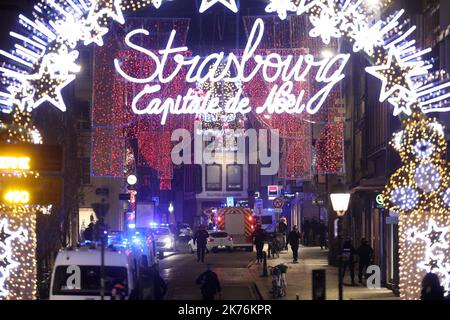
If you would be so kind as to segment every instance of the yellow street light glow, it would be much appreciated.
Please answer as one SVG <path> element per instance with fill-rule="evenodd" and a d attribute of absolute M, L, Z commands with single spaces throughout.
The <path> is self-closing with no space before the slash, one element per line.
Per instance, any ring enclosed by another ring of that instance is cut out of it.
<path fill-rule="evenodd" d="M 8 191 L 4 196 L 4 200 L 5 199 L 7 203 L 14 204 L 25 204 L 29 203 L 30 199 L 29 191 L 13 190 L 12 191 Z"/>
<path fill-rule="evenodd" d="M 30 158 L 28 157 L 16 157 L 4 156 L 0 156 L 0 169 L 3 170 L 29 170 L 30 168 Z"/>

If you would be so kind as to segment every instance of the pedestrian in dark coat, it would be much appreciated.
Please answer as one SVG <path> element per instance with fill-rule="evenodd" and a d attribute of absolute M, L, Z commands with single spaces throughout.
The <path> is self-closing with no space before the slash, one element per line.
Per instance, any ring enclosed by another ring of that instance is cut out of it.
<path fill-rule="evenodd" d="M 350 274 L 352 285 L 355 285 L 354 261 L 354 255 L 356 250 L 355 249 L 352 243 L 351 239 L 347 239 L 344 244 L 342 248 L 342 253 L 341 251 L 343 267 L 342 272 L 342 277 L 344 280 L 346 269 L 348 268 L 350 272 Z"/>
<path fill-rule="evenodd" d="M 260 224 L 258 224 L 255 231 L 253 232 L 252 236 L 253 242 L 256 248 L 257 262 L 259 263 L 263 261 L 263 252 L 264 244 L 267 239 L 267 233 L 262 228 Z"/>
<path fill-rule="evenodd" d="M 207 240 L 209 237 L 209 233 L 205 230 L 205 226 L 204 225 L 200 225 L 198 230 L 195 234 L 193 240 L 194 244 L 197 244 L 197 254 L 198 262 L 204 262 L 204 260 L 206 249 Z"/>
<path fill-rule="evenodd" d="M 364 273 L 364 278 L 368 278 L 366 273 L 367 267 L 371 265 L 373 250 L 366 239 L 363 238 L 361 241 L 361 244 L 356 251 L 357 254 L 359 258 L 358 265 L 358 275 L 359 283 L 362 283 L 362 277 Z"/>
<path fill-rule="evenodd" d="M 319 227 L 319 238 L 321 250 L 327 249 L 327 227 L 324 222 L 320 222 Z"/>
<path fill-rule="evenodd" d="M 427 274 L 426 274 L 422 281 L 421 301 L 422 300 L 444 300 L 444 291 L 440 283 L 439 276 L 433 273 L 429 273 Z"/>
<path fill-rule="evenodd" d="M 207 271 L 203 272 L 197 279 L 195 283 L 201 285 L 201 292 L 203 300 L 214 300 L 217 293 L 220 295 L 221 293 L 221 289 L 220 282 L 216 273 L 212 271 L 212 267 L 209 263 L 207 266 Z"/>
<path fill-rule="evenodd" d="M 298 263 L 298 253 L 300 242 L 301 236 L 300 234 L 297 226 L 294 226 L 292 230 L 289 234 L 287 238 L 287 243 L 289 243 L 293 252 L 293 263 Z"/>

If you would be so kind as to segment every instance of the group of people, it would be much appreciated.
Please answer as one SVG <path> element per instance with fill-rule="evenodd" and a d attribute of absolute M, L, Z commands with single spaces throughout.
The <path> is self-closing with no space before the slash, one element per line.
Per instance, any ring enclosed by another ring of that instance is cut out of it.
<path fill-rule="evenodd" d="M 263 261 L 264 255 L 263 251 L 265 242 L 268 241 L 268 236 L 267 232 L 263 229 L 259 223 L 252 235 L 252 239 L 256 249 L 256 253 L 257 263 L 262 263 Z M 294 226 L 287 236 L 285 245 L 285 249 L 288 250 L 288 243 L 290 246 L 292 251 L 293 257 L 293 263 L 298 263 L 298 252 L 300 244 L 301 236 L 297 226 Z"/>
<path fill-rule="evenodd" d="M 342 277 L 344 277 L 347 269 L 349 269 L 352 285 L 355 285 L 355 272 L 354 268 L 355 264 L 355 256 L 358 256 L 358 277 L 359 283 L 362 283 L 363 275 L 366 275 L 366 270 L 372 263 L 373 254 L 373 250 L 368 241 L 364 237 L 361 241 L 360 245 L 356 250 L 354 247 L 351 239 L 347 238 L 343 245 L 341 254 L 342 258 L 343 266 Z"/>

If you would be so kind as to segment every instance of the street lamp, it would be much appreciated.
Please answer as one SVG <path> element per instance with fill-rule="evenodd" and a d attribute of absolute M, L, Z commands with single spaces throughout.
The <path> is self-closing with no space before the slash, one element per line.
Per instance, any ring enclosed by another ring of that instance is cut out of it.
<path fill-rule="evenodd" d="M 342 265 L 342 218 L 345 214 L 348 208 L 349 203 L 350 199 L 350 193 L 345 193 L 331 193 L 330 197 L 333 209 L 336 213 L 338 217 L 337 226 L 338 248 L 338 255 L 339 259 L 338 270 L 338 280 L 339 300 L 343 300 L 343 288 Z"/>

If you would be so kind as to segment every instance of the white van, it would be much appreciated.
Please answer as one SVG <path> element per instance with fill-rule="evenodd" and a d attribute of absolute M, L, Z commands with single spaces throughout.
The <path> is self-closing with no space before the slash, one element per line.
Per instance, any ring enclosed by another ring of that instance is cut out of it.
<path fill-rule="evenodd" d="M 50 294 L 50 300 L 101 300 L 100 286 L 101 252 L 100 248 L 81 247 L 74 249 L 62 249 L 58 254 L 55 263 L 51 279 Z M 136 283 L 137 275 L 135 266 L 136 262 L 131 251 L 124 249 L 118 249 L 105 248 L 105 300 L 110 300 L 113 287 L 118 281 L 125 284 L 128 298 L 136 287 Z"/>

